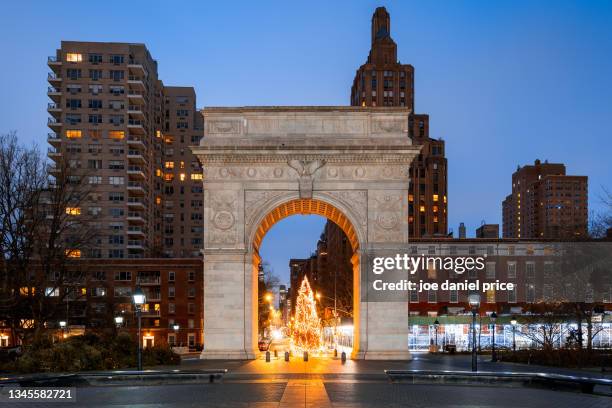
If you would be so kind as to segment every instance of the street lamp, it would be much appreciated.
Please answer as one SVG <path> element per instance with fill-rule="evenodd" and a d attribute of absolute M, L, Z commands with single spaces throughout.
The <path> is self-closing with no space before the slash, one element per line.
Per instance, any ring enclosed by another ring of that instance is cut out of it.
<path fill-rule="evenodd" d="M 62 321 L 59 322 L 59 325 L 62 331 L 62 338 L 66 338 L 65 327 L 66 329 L 67 322 L 62 320 Z"/>
<path fill-rule="evenodd" d="M 497 362 L 497 359 L 495 347 L 495 334 L 496 326 L 495 324 L 497 316 L 496 312 L 495 311 L 490 315 L 490 319 L 492 323 L 493 328 L 492 335 L 492 356 L 491 361 L 493 362 Z"/>
<path fill-rule="evenodd" d="M 121 327 L 123 323 L 124 319 L 123 316 L 116 316 L 114 319 L 115 322 L 117 327 Z"/>
<path fill-rule="evenodd" d="M 517 320 L 514 318 L 512 318 L 512 320 L 510 322 L 512 326 L 513 340 L 513 352 L 516 352 L 516 338 L 515 333 L 516 335 L 516 330 Z"/>
<path fill-rule="evenodd" d="M 440 323 L 437 319 L 434 321 L 435 335 L 435 352 L 439 351 L 438 350 L 438 331 Z"/>
<path fill-rule="evenodd" d="M 475 372 L 477 371 L 477 359 L 476 336 L 476 317 L 480 304 L 480 293 L 473 293 L 468 296 L 468 301 L 470 306 L 472 310 L 472 371 Z"/>
<path fill-rule="evenodd" d="M 141 313 L 142 305 L 146 302 L 146 297 L 140 286 L 137 286 L 133 294 L 133 299 L 135 306 L 137 315 L 138 327 L 137 333 L 138 349 L 138 370 L 142 372 L 142 351 L 141 328 Z"/>

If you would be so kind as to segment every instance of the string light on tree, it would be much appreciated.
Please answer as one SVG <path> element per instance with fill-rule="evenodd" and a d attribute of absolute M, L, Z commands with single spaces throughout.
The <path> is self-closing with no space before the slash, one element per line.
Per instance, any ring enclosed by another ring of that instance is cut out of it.
<path fill-rule="evenodd" d="M 299 290 L 296 302 L 295 315 L 292 322 L 291 331 L 291 337 L 293 346 L 298 349 L 306 351 L 314 351 L 322 349 L 322 329 L 321 322 L 317 314 L 315 297 L 307 277 L 304 277 Z"/>

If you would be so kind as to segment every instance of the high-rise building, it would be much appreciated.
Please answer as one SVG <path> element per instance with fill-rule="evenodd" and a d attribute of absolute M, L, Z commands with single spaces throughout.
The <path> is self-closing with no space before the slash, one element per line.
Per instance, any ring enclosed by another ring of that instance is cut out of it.
<path fill-rule="evenodd" d="M 534 164 L 520 167 L 512 174 L 512 193 L 502 202 L 503 232 L 503 238 L 583 238 L 587 236 L 588 214 L 588 178 L 584 176 L 574 176 L 566 175 L 565 164 L 542 162 L 536 160 Z"/>
<path fill-rule="evenodd" d="M 53 57 L 49 57 L 48 96 L 52 101 L 48 106 L 50 132 L 48 136 L 49 156 L 58 167 L 51 168 L 51 175 L 65 166 L 78 177 L 84 178 L 89 190 L 87 199 L 77 208 L 70 208 L 72 216 L 90 216 L 97 231 L 97 241 L 87 253 L 74 252 L 75 256 L 86 258 L 139 258 L 155 256 L 198 256 L 201 245 L 202 227 L 201 213 L 202 187 L 200 168 L 187 146 L 198 142 L 203 133 L 200 114 L 195 110 L 195 94 L 192 88 L 165 87 L 158 77 L 157 64 L 143 44 L 63 41 Z"/>
<path fill-rule="evenodd" d="M 372 18 L 371 48 L 367 61 L 357 70 L 351 90 L 351 106 L 408 106 L 412 112 L 407 119 L 408 133 L 415 143 L 423 146 L 421 153 L 410 168 L 409 205 L 409 237 L 441 236 L 447 234 L 447 161 L 445 157 L 445 142 L 440 139 L 434 139 L 429 136 L 429 115 L 415 113 L 414 92 L 414 69 L 412 65 L 400 63 L 397 58 L 397 47 L 390 34 L 390 16 L 384 7 L 378 7 Z"/>
<path fill-rule="evenodd" d="M 475 234 L 476 238 L 480 238 L 499 239 L 499 224 L 487 224 L 483 222 L 481 226 L 476 229 Z"/>

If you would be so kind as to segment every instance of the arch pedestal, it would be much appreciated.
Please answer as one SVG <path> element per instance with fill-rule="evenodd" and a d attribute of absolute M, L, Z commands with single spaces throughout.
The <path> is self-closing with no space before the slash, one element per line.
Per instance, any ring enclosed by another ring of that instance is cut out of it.
<path fill-rule="evenodd" d="M 192 148 L 203 165 L 204 193 L 204 347 L 201 359 L 251 359 L 257 356 L 257 271 L 259 246 L 267 230 L 280 219 L 295 214 L 320 214 L 335 222 L 344 230 L 354 250 L 352 259 L 354 278 L 354 359 L 408 359 L 408 299 L 404 302 L 374 302 L 368 300 L 366 271 L 370 257 L 379 250 L 404 247 L 408 240 L 408 169 L 421 146 L 413 146 L 406 134 L 408 111 L 402 108 L 384 108 L 316 107 L 312 108 L 213 108 L 204 110 L 205 135 L 199 146 Z"/>

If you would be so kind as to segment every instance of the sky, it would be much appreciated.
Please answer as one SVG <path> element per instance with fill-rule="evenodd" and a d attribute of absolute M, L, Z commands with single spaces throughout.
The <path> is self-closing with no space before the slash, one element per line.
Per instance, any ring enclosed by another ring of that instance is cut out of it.
<path fill-rule="evenodd" d="M 370 19 L 376 6 L 385 6 L 391 15 L 391 35 L 398 45 L 398 59 L 415 67 L 415 112 L 430 114 L 430 135 L 446 140 L 449 192 L 449 225 L 456 233 L 459 222 L 465 222 L 470 236 L 482 221 L 500 223 L 502 199 L 510 192 L 511 175 L 518 165 L 530 164 L 536 159 L 565 163 L 569 174 L 589 176 L 590 208 L 599 211 L 602 186 L 612 190 L 610 156 L 612 145 L 612 2 L 600 1 L 391 1 L 223 2 L 201 1 L 162 2 L 133 0 L 126 2 L 11 1 L 3 4 L 0 16 L 0 51 L 4 61 L 0 67 L 0 133 L 15 130 L 24 141 L 46 146 L 47 59 L 63 40 L 144 42 L 159 63 L 159 75 L 166 85 L 194 85 L 200 106 L 279 105 L 348 105 L 354 71 L 366 60 L 370 45 Z M 294 241 L 294 252 L 269 250 L 270 261 L 277 273 L 285 276 L 289 255 L 311 253 L 324 223 L 316 217 L 292 217 L 270 230 L 261 248 L 283 248 Z M 302 241 L 313 243 L 305 250 Z"/>

